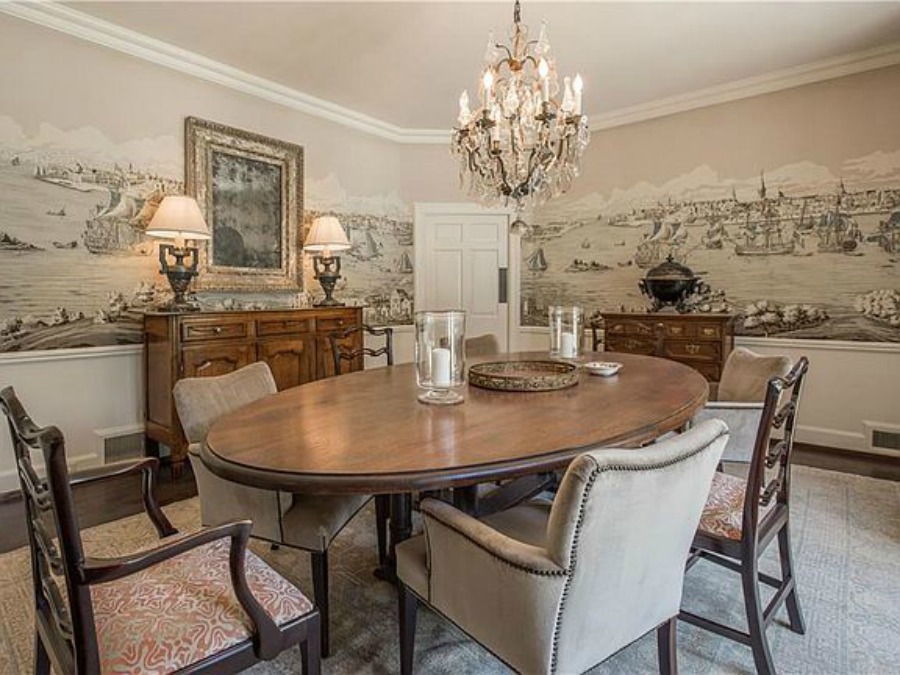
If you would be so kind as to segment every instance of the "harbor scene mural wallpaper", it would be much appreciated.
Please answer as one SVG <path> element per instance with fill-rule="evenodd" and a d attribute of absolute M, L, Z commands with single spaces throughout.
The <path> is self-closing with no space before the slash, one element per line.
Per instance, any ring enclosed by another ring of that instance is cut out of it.
<path fill-rule="evenodd" d="M 649 301 L 642 297 L 637 284 L 647 270 L 670 258 L 689 266 L 704 282 L 702 289 L 688 300 L 691 311 L 734 313 L 738 335 L 900 342 L 900 150 L 874 153 L 844 162 L 838 174 L 812 161 L 765 169 L 753 176 L 725 177 L 707 165 L 657 186 L 644 182 L 608 195 L 593 194 L 548 205 L 536 214 L 535 222 L 523 238 L 522 325 L 546 326 L 546 307 L 561 301 L 580 303 L 589 314 L 601 311 L 649 311 Z"/>
<path fill-rule="evenodd" d="M 93 126 L 67 130 L 45 123 L 28 135 L 17 121 L 0 113 L 0 352 L 133 344 L 141 342 L 142 312 L 166 301 L 170 292 L 165 279 L 159 275 L 156 242 L 143 232 L 163 196 L 183 192 L 183 151 L 181 141 L 174 136 L 136 139 L 117 144 Z M 366 304 L 366 320 L 375 323 L 410 323 L 412 318 L 412 211 L 396 194 L 374 197 L 350 197 L 333 174 L 321 180 L 307 179 L 305 224 L 320 213 L 333 213 L 341 219 L 354 245 L 344 257 L 344 276 L 337 296 L 349 304 Z M 304 306 L 320 291 L 309 270 L 305 269 L 305 288 L 292 293 L 268 294 L 198 294 L 202 306 L 214 309 Z"/>

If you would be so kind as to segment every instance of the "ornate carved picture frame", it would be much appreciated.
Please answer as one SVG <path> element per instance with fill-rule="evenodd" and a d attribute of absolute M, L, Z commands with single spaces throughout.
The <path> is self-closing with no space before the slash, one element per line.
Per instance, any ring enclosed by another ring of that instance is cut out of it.
<path fill-rule="evenodd" d="M 199 290 L 242 291 L 297 290 L 304 286 L 300 269 L 301 225 L 303 209 L 303 148 L 297 145 L 193 117 L 187 117 L 185 125 L 185 186 L 187 194 L 196 197 L 213 237 L 200 248 L 200 273 L 196 283 Z"/>

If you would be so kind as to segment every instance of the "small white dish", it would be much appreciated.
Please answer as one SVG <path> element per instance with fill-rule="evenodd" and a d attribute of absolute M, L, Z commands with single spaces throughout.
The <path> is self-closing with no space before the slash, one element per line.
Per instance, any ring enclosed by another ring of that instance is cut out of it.
<path fill-rule="evenodd" d="M 623 366 L 623 364 L 615 362 L 603 362 L 595 361 L 584 364 L 584 368 L 589 374 L 604 377 L 610 377 L 615 375 L 620 371 Z"/>

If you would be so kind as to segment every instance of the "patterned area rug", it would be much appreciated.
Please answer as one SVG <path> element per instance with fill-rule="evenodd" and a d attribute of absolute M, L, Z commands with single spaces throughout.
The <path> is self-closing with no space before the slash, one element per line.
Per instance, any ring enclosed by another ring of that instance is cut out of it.
<path fill-rule="evenodd" d="M 808 629 L 804 637 L 787 630 L 785 617 L 779 617 L 769 629 L 769 639 L 779 673 L 900 673 L 900 650 L 896 644 L 900 629 L 900 484 L 801 467 L 794 470 L 793 520 L 799 587 Z M 371 573 L 376 563 L 373 510 L 369 507 L 344 530 L 331 549 L 332 655 L 324 664 L 325 673 L 393 673 L 398 671 L 396 597 L 392 587 L 375 579 Z M 32 627 L 28 553 L 25 548 L 0 556 L 0 674 L 31 673 Z M 447 623 L 427 611 L 420 612 L 415 669 L 423 673 L 507 673 L 494 658 Z M 754 673 L 750 649 L 680 622 L 679 627 L 679 665 L 685 673 Z M 689 609 L 745 627 L 738 576 L 705 562 L 693 567 L 686 580 L 684 605 Z M 84 535 L 89 554 L 116 555 L 153 545 L 156 536 L 146 518 L 138 515 L 85 531 Z M 633 644 L 594 670 L 598 673 L 657 673 L 655 638 L 651 635 Z M 274 551 L 254 542 L 254 550 L 311 595 L 308 556 L 286 549 Z M 198 502 L 194 498 L 165 508 L 173 523 L 184 532 L 199 526 Z M 298 653 L 294 650 L 248 671 L 256 675 L 300 672 Z M 778 570 L 773 548 L 763 566 L 765 572 Z"/>

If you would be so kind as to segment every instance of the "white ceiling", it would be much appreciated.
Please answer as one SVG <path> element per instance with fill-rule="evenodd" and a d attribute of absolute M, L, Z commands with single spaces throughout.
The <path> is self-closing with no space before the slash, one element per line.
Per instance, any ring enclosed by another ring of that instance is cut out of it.
<path fill-rule="evenodd" d="M 274 2 L 72 2 L 70 7 L 297 90 L 404 128 L 447 128 L 454 123 L 458 95 L 465 87 L 474 92 L 489 29 L 502 36 L 511 22 L 512 2 Z M 585 113 L 605 113 L 665 98 L 900 41 L 900 2 L 532 2 L 523 2 L 522 19 L 535 33 L 545 17 L 561 75 L 580 71 L 586 82 Z"/>

